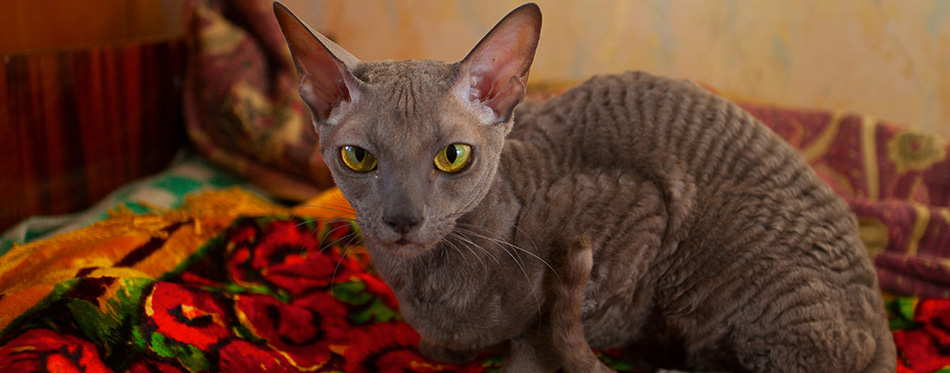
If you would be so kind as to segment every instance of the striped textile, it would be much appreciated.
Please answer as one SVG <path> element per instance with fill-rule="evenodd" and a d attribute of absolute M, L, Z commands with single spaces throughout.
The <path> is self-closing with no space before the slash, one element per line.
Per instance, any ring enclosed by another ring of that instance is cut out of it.
<path fill-rule="evenodd" d="M 181 85 L 184 61 L 183 41 L 179 39 L 147 43 L 4 56 L 0 69 L 0 208 L 0 231 L 26 217 L 41 214 L 62 214 L 84 209 L 125 183 L 164 168 L 186 140 L 181 117 Z"/>

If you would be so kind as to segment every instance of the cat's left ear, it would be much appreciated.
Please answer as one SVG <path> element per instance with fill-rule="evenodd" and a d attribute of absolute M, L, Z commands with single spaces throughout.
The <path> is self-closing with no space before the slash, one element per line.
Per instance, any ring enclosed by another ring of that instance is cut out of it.
<path fill-rule="evenodd" d="M 461 100 L 480 106 L 485 115 L 483 119 L 493 122 L 507 122 L 510 118 L 515 106 L 521 102 L 525 96 L 528 74 L 538 43 L 541 25 L 541 11 L 535 3 L 528 3 L 517 8 L 504 17 L 475 47 L 460 63 L 455 84 L 455 91 Z M 487 109 L 491 109 L 491 114 L 487 114 Z"/>
<path fill-rule="evenodd" d="M 282 4 L 276 1 L 273 5 L 275 15 L 291 50 L 299 81 L 298 90 L 302 99 L 309 106 L 317 121 L 323 123 L 332 123 L 332 119 L 340 107 L 357 99 L 359 94 L 359 81 L 349 71 L 362 62 L 341 47 L 324 36 L 312 30 Z"/>

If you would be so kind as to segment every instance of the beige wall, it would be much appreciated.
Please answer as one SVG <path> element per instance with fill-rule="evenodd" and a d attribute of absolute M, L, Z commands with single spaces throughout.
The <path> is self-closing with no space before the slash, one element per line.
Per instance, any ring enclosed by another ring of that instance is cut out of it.
<path fill-rule="evenodd" d="M 950 136 L 950 0 L 908 0 L 850 1 L 841 0 L 771 1 L 760 0 L 738 1 L 643 0 L 539 1 L 544 17 L 541 42 L 530 79 L 534 80 L 578 80 L 596 74 L 638 69 L 669 76 L 686 78 L 710 85 L 731 97 L 790 106 L 856 111 L 889 120 L 907 123 L 923 130 Z M 455 1 L 338 1 L 284 0 L 287 5 L 318 30 L 324 30 L 360 59 L 411 59 L 459 60 L 502 16 L 522 2 L 516 1 L 459 0 Z"/>

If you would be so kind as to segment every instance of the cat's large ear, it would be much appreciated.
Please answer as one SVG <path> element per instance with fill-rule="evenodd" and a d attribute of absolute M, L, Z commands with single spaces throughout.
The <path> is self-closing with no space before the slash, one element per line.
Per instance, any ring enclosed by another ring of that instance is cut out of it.
<path fill-rule="evenodd" d="M 539 7 L 533 3 L 528 3 L 517 8 L 504 17 L 474 48 L 460 63 L 455 89 L 456 94 L 464 101 L 472 103 L 484 112 L 483 120 L 493 122 L 505 122 L 509 120 L 514 107 L 523 100 L 529 71 L 539 39 L 541 24 L 541 15 Z M 491 109 L 491 115 L 486 110 Z"/>
<path fill-rule="evenodd" d="M 338 45 L 319 33 L 312 30 L 298 18 L 285 6 L 277 1 L 273 5 L 274 12 L 284 36 L 288 43 L 297 71 L 299 83 L 298 90 L 302 99 L 309 106 L 316 120 L 325 123 L 333 123 L 334 110 L 357 99 L 359 95 L 359 82 L 349 71 L 361 62 Z"/>

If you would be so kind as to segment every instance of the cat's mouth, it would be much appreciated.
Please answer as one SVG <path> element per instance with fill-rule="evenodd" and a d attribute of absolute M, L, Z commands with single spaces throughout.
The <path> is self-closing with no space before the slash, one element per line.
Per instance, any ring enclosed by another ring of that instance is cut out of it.
<path fill-rule="evenodd" d="M 381 239 L 377 238 L 376 242 L 378 242 L 378 246 L 383 248 L 389 252 L 401 258 L 408 258 L 416 256 L 428 251 L 432 245 L 422 240 L 412 238 L 409 236 L 401 236 L 388 239 Z"/>
<path fill-rule="evenodd" d="M 408 258 L 416 256 L 427 251 L 428 246 L 421 243 L 415 242 L 403 237 L 387 245 L 384 245 L 390 252 L 401 258 Z"/>
<path fill-rule="evenodd" d="M 366 230 L 364 233 L 364 238 L 368 239 L 367 245 L 375 246 L 401 258 L 407 258 L 416 256 L 424 253 L 428 251 L 436 245 L 441 237 L 433 237 L 429 234 L 418 230 L 411 232 L 400 233 L 389 230 Z"/>

